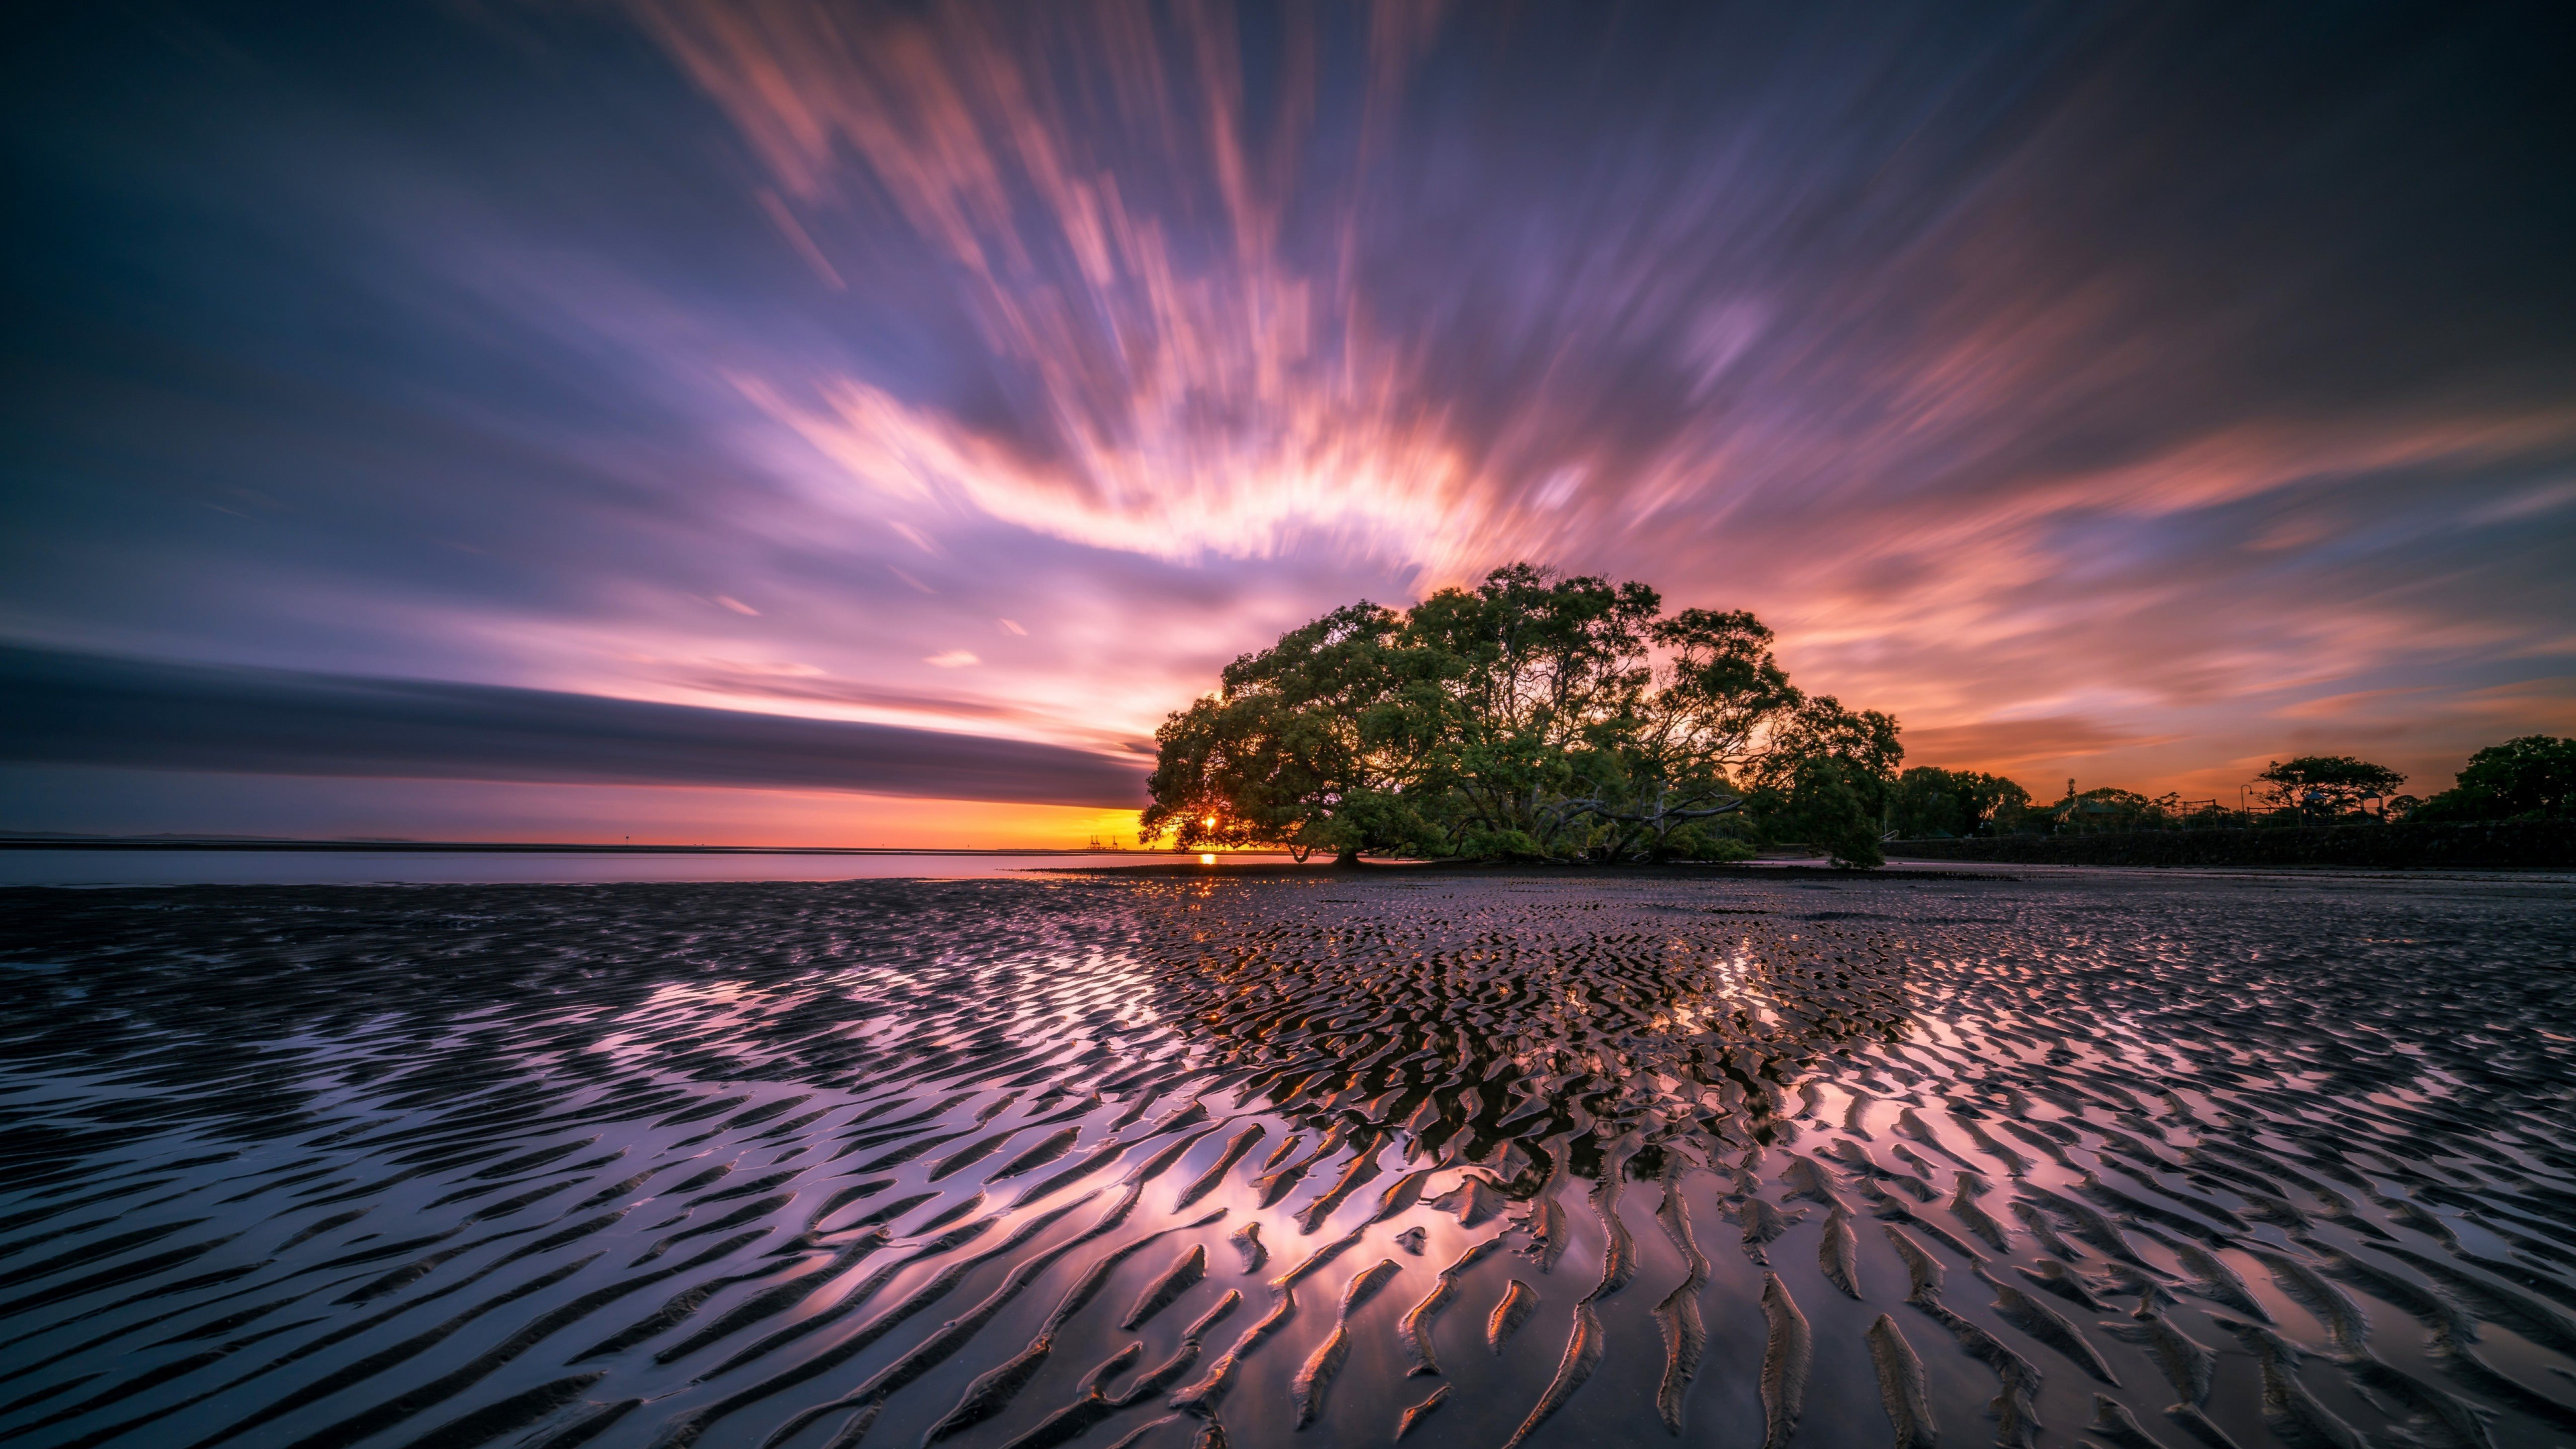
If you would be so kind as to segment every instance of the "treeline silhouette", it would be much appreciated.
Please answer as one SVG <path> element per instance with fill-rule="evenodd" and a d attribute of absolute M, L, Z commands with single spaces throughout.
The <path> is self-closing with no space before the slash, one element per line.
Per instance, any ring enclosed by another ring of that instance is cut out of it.
<path fill-rule="evenodd" d="M 2177 792 L 2154 797 L 2115 786 L 2068 792 L 2054 802 L 2040 802 L 2013 779 L 1974 771 L 1922 766 L 1904 770 L 1888 792 L 1888 823 L 1895 838 L 1914 839 L 2376 822 L 2467 823 L 2576 817 L 2576 740 L 2531 734 L 2476 751 L 2450 787 L 2425 799 L 2399 792 L 2407 777 L 2394 769 L 2350 756 L 2309 755 L 2271 763 L 2252 781 L 2260 808 L 2185 798 Z"/>

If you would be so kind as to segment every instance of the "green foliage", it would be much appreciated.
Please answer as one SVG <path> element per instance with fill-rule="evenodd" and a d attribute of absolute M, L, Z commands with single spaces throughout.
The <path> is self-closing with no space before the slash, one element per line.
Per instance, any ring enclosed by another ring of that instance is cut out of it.
<path fill-rule="evenodd" d="M 2471 822 L 2576 817 L 2576 740 L 2532 734 L 2479 750 L 2459 773 L 2455 787 L 2426 799 L 2394 793 L 2406 778 L 2398 771 L 2350 756 L 2308 756 L 2273 762 L 2258 776 L 2274 815 L 2228 809 L 2213 800 L 2185 801 L 2175 792 L 2154 798 L 2108 786 L 2069 795 L 2052 806 L 2034 808 L 2019 786 L 1998 777 L 1926 767 L 1907 769 L 1893 784 L 1888 819 L 1900 837 L 1931 838 L 2034 829 L 2080 833 L 2193 828 L 2243 828 L 2263 824 L 2289 825 L 2371 818 L 2365 802 L 2378 799 L 2376 819 L 2422 823 Z"/>
<path fill-rule="evenodd" d="M 2332 819 L 2359 811 L 2365 799 L 2390 797 L 2406 777 L 2397 771 L 2351 756 L 2301 756 L 2286 762 L 2274 761 L 2255 777 L 2266 785 L 2265 797 L 2277 807 L 2297 809 L 2304 817 Z"/>
<path fill-rule="evenodd" d="M 2026 789 L 2008 778 L 1974 771 L 1956 771 L 1926 766 L 1906 769 L 1892 788 L 1890 822 L 1900 838 L 1936 838 L 2008 833 L 2020 824 L 2032 801 Z"/>
<path fill-rule="evenodd" d="M 1880 810 L 1872 808 L 1885 786 L 1844 761 L 1823 755 L 1786 760 L 1754 791 L 1755 814 L 1773 835 L 1822 847 L 1836 866 L 1872 868 L 1885 862 L 1880 842 Z"/>
<path fill-rule="evenodd" d="M 1731 863 L 1751 859 L 1759 853 L 1751 842 L 1740 837 L 1715 832 L 1694 830 L 1688 836 L 1677 839 L 1674 857 L 1706 863 Z"/>
<path fill-rule="evenodd" d="M 1140 832 L 1147 840 L 1175 831 L 1183 848 L 1285 844 L 1301 858 L 1319 848 L 1349 858 L 1364 850 L 1403 849 L 1421 829 L 1404 791 L 1422 780 L 1417 766 L 1444 701 L 1438 679 L 1423 672 L 1435 663 L 1404 647 L 1400 617 L 1363 600 L 1291 632 L 1269 650 L 1239 658 L 1224 670 L 1221 689 L 1168 718 L 1157 734 L 1158 752 Z"/>
<path fill-rule="evenodd" d="M 2213 800 L 2186 803 L 2176 791 L 2150 798 L 2136 791 L 2106 786 L 2065 797 L 2044 812 L 2024 812 L 2024 824 L 2044 824 L 2045 830 L 2089 833 L 2190 828 L 2196 825 L 2213 827 L 2240 824 L 2242 818 L 2219 808 Z"/>
<path fill-rule="evenodd" d="M 1879 825 L 1901 753 L 1894 719 L 1801 694 L 1772 655 L 1773 634 L 1749 613 L 1687 610 L 1666 618 L 1651 587 L 1514 566 L 1493 571 L 1476 589 L 1442 589 L 1404 615 L 1364 602 L 1338 610 L 1229 665 L 1217 691 L 1165 721 L 1141 827 L 1147 839 L 1174 833 L 1182 847 L 1283 844 L 1299 855 L 1325 848 L 1346 859 L 1368 852 L 1537 860 L 1742 859 L 1753 837 L 1821 844 L 1841 863 L 1877 864 Z"/>
<path fill-rule="evenodd" d="M 1824 848 L 1836 866 L 1874 867 L 1885 861 L 1880 841 L 1901 754 L 1896 721 L 1884 713 L 1847 711 L 1830 695 L 1802 701 L 1775 729 L 1766 749 L 1747 762 L 1745 772 L 1752 787 L 1754 814 L 1776 838 L 1793 839 Z"/>
<path fill-rule="evenodd" d="M 2453 788 L 2430 797 L 2412 812 L 2411 819 L 2436 822 L 2467 822 L 2576 816 L 2576 740 L 2532 734 L 2478 751 L 2458 774 Z"/>
<path fill-rule="evenodd" d="M 2137 792 L 2115 787 L 2101 787 L 2062 799 L 2051 811 L 2053 828 L 2089 831 L 2157 828 L 2165 824 L 2165 800 L 2151 799 Z"/>

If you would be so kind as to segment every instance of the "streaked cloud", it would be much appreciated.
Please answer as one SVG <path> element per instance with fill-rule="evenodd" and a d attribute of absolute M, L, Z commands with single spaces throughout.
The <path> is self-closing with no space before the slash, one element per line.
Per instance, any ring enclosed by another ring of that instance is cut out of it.
<path fill-rule="evenodd" d="M 447 681 L 1126 754 L 1238 653 L 1355 596 L 1397 604 L 1515 558 L 1651 580 L 1676 603 L 1756 609 L 1803 683 L 1904 717 L 1914 760 L 2210 792 L 2291 748 L 2377 749 L 2422 778 L 2505 732 L 2576 729 L 2576 407 L 2576 246 L 2545 127 L 2560 81 L 2518 18 L 2424 5 L 2324 21 L 2292 6 L 1967 13 L 1950 6 L 846 5 L 807 0 L 632 0 L 501 13 L 390 5 L 329 22 L 158 11 L 156 26 L 67 20 L 10 112 L 30 202 L 7 264 L 20 315 L 12 470 L 0 543 L 0 637 L 92 653 Z"/>
<path fill-rule="evenodd" d="M 1111 808 L 1142 806 L 1141 770 L 1130 760 L 1047 745 L 861 723 L 699 708 L 507 687 L 162 663 L 0 647 L 0 686 L 15 702 L 0 724 L 0 762 L 201 772 L 834 790 L 932 798 Z"/>

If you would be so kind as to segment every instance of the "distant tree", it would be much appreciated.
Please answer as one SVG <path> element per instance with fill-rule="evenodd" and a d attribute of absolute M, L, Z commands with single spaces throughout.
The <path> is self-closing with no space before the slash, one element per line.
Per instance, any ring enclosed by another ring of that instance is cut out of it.
<path fill-rule="evenodd" d="M 2101 787 L 2065 797 L 2052 811 L 2056 828 L 2083 831 L 2127 831 L 2159 825 L 2162 802 L 2119 787 Z"/>
<path fill-rule="evenodd" d="M 2576 740 L 2531 734 L 2477 751 L 2457 776 L 2454 787 L 2429 797 L 2413 814 L 2414 819 L 2429 821 L 2478 821 L 2576 816 Z"/>
<path fill-rule="evenodd" d="M 1982 774 L 1970 798 L 1981 814 L 1981 833 L 1993 835 L 2009 834 L 2021 828 L 2032 812 L 2033 799 L 2026 789 L 2010 778 Z"/>
<path fill-rule="evenodd" d="M 1890 825 L 1900 839 L 1960 837 L 1972 833 L 1975 826 L 1955 779 L 1961 773 L 1938 767 L 1919 766 L 1903 770 L 1891 792 Z"/>
<path fill-rule="evenodd" d="M 2030 805 L 2030 795 L 2021 785 L 2007 778 L 1979 772 L 1925 766 L 1906 769 L 1897 779 L 1891 793 L 1890 823 L 1900 838 L 1961 837 L 2010 831 Z"/>
<path fill-rule="evenodd" d="M 2255 778 L 2265 783 L 2265 798 L 2280 808 L 2295 808 L 2305 817 L 2335 818 L 2358 811 L 2365 798 L 2386 798 L 2407 778 L 2397 771 L 2350 756 L 2320 756 L 2302 756 L 2286 762 L 2274 761 Z"/>
<path fill-rule="evenodd" d="M 1748 836 L 1820 844 L 1840 863 L 1877 863 L 1879 825 L 1902 752 L 1894 719 L 1801 694 L 1772 655 L 1772 633 L 1750 614 L 1688 609 L 1667 619 L 1651 587 L 1516 565 L 1493 571 L 1476 589 L 1442 589 L 1404 615 L 1363 602 L 1338 610 L 1227 666 L 1216 691 L 1169 717 L 1161 730 L 1141 836 L 1192 846 L 1284 845 L 1299 855 L 1322 848 L 1347 861 L 1368 852 L 1530 859 L 1734 858 L 1749 853 Z"/>

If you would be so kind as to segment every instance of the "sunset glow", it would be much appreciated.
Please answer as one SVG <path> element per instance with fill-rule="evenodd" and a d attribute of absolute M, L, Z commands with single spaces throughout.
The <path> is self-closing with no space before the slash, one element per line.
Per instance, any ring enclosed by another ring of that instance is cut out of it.
<path fill-rule="evenodd" d="M 1363 9 L 634 2 L 619 7 L 355 10 L 321 24 L 64 22 L 12 138 L 32 198 L 13 257 L 16 456 L 0 594 L 8 640 L 64 653 L 483 685 L 887 725 L 1084 751 L 1140 782 L 1070 800 L 930 810 L 864 791 L 788 794 L 677 780 L 606 810 L 576 780 L 314 773 L 257 812 L 279 833 L 588 835 L 621 810 L 692 838 L 1080 844 L 1132 826 L 1153 729 L 1237 655 L 1353 597 L 1398 605 L 1516 559 L 1652 582 L 1677 606 L 1754 609 L 1803 685 L 1896 714 L 1910 762 L 2229 799 L 2266 758 L 2308 749 L 2369 752 L 2437 788 L 2476 745 L 2576 725 L 2576 369 L 2567 214 L 2524 183 L 2540 136 L 2515 120 L 2538 75 L 2502 65 L 2467 85 L 2419 31 L 2248 18 L 2224 48 L 2175 27 L 2056 15 L 1675 8 L 1625 19 L 1391 3 Z M 205 831 L 244 773 L 172 765 L 191 782 L 84 794 L 35 766 L 10 796 L 12 829 Z"/>
<path fill-rule="evenodd" d="M 32 1449 L 1189 1449 L 2544 1444 L 2576 1418 L 2576 496 L 2576 106 L 2564 18 L 2540 5 L 1773 0 L 123 0 L 16 11 L 0 59 L 11 192 L 0 410 L 0 1318 L 0 1442 Z"/>

